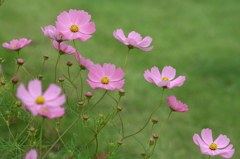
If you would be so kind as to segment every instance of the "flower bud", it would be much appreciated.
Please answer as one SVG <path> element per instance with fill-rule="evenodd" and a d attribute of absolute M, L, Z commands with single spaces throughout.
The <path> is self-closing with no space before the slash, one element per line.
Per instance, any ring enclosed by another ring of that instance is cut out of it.
<path fill-rule="evenodd" d="M 120 147 L 123 143 L 123 142 L 119 140 L 118 142 L 117 140 L 117 143 Z"/>
<path fill-rule="evenodd" d="M 156 141 L 152 138 L 150 138 L 149 141 L 149 145 L 153 145 L 155 142 Z"/>
<path fill-rule="evenodd" d="M 154 139 L 158 139 L 159 137 L 159 135 L 158 134 L 154 134 L 153 137 Z"/>
<path fill-rule="evenodd" d="M 47 60 L 49 57 L 50 56 L 44 55 L 44 60 Z"/>
<path fill-rule="evenodd" d="M 64 82 L 64 80 L 66 79 L 62 78 L 57 79 L 60 81 L 58 82 L 62 82 L 60 83 Z"/>
<path fill-rule="evenodd" d="M 80 106 L 83 106 L 84 104 L 84 102 L 78 102 L 79 107 Z"/>
<path fill-rule="evenodd" d="M 113 143 L 109 143 L 110 148 L 111 147 L 114 147 L 116 145 Z"/>
<path fill-rule="evenodd" d="M 3 85 L 7 84 L 6 83 L 6 82 L 3 78 L 1 81 L 2 86 Z"/>
<path fill-rule="evenodd" d="M 17 84 L 19 81 L 20 80 L 16 77 L 13 77 L 12 82 L 13 84 Z"/>
<path fill-rule="evenodd" d="M 89 117 L 87 115 L 83 115 L 83 118 L 84 120 L 88 120 Z"/>
<path fill-rule="evenodd" d="M 18 59 L 17 62 L 18 65 L 21 66 L 24 64 L 24 60 L 22 59 Z"/>
<path fill-rule="evenodd" d="M 31 132 L 35 132 L 36 129 L 33 127 L 32 127 L 28 130 Z"/>
<path fill-rule="evenodd" d="M 119 94 L 120 96 L 124 96 L 126 92 L 125 90 L 121 88 L 120 90 L 119 88 Z"/>
<path fill-rule="evenodd" d="M 93 96 L 91 92 L 88 92 L 84 94 L 85 96 L 85 98 L 86 96 L 88 100 L 92 98 L 92 96 Z"/>
<path fill-rule="evenodd" d="M 3 63 L 4 61 L 4 59 L 2 58 L 0 58 L 0 63 Z"/>
<path fill-rule="evenodd" d="M 7 115 L 10 115 L 10 111 L 5 111 L 6 116 Z"/>
<path fill-rule="evenodd" d="M 157 124 L 158 122 L 158 120 L 154 118 L 153 117 L 152 122 L 153 124 Z"/>
<path fill-rule="evenodd" d="M 39 75 L 37 76 L 40 81 L 43 77 L 42 75 L 41 75 Z"/>
<path fill-rule="evenodd" d="M 99 118 L 104 118 L 104 115 L 103 114 L 99 114 Z"/>
<path fill-rule="evenodd" d="M 119 106 L 117 107 L 118 111 L 122 111 L 123 108 Z"/>
<path fill-rule="evenodd" d="M 16 103 L 17 107 L 21 107 L 22 106 L 22 102 L 20 101 L 19 101 Z"/>
<path fill-rule="evenodd" d="M 141 156 L 145 157 L 143 156 L 146 156 L 146 152 L 142 152 L 141 155 Z"/>
<path fill-rule="evenodd" d="M 72 66 L 74 64 L 70 61 L 68 61 L 67 64 L 68 66 Z"/>

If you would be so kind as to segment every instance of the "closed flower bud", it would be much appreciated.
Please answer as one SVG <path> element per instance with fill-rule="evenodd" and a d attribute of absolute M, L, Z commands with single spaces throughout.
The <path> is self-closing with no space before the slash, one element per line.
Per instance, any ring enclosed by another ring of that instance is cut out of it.
<path fill-rule="evenodd" d="M 88 99 L 91 99 L 93 95 L 92 94 L 91 92 L 88 92 L 84 94 Z"/>
<path fill-rule="evenodd" d="M 117 107 L 118 111 L 122 111 L 122 107 L 119 106 Z"/>
<path fill-rule="evenodd" d="M 89 117 L 87 115 L 83 115 L 83 118 L 84 120 L 88 120 Z"/>
<path fill-rule="evenodd" d="M 80 106 L 83 106 L 84 104 L 84 102 L 78 102 L 79 107 Z"/>
<path fill-rule="evenodd" d="M 149 141 L 149 145 L 153 145 L 155 142 L 156 141 L 152 138 L 150 138 Z"/>
<path fill-rule="evenodd" d="M 62 78 L 57 79 L 60 81 L 58 82 L 64 82 L 64 80 L 66 79 Z"/>
<path fill-rule="evenodd" d="M 120 96 L 124 96 L 126 92 L 125 90 L 121 88 L 120 90 L 119 88 L 119 94 Z"/>
<path fill-rule="evenodd" d="M 68 61 L 67 64 L 68 66 L 72 66 L 74 64 L 70 61 Z"/>
<path fill-rule="evenodd" d="M 2 79 L 1 82 L 2 85 L 5 85 L 6 83 L 6 81 Z"/>
<path fill-rule="evenodd" d="M 113 143 L 109 143 L 109 146 L 114 147 L 116 145 Z"/>
<path fill-rule="evenodd" d="M 17 84 L 19 81 L 20 80 L 16 77 L 13 77 L 12 82 L 13 84 Z"/>
<path fill-rule="evenodd" d="M 32 126 L 29 130 L 31 131 L 29 132 L 35 132 L 36 129 L 33 127 Z"/>
<path fill-rule="evenodd" d="M 19 101 L 15 104 L 19 107 L 23 106 L 22 105 L 22 102 L 20 101 Z"/>
<path fill-rule="evenodd" d="M 44 77 L 42 75 L 38 75 L 38 79 L 40 80 Z"/>
<path fill-rule="evenodd" d="M 123 143 L 122 141 L 117 141 L 117 143 L 120 147 Z"/>
<path fill-rule="evenodd" d="M 146 156 L 146 152 L 142 152 L 141 155 L 142 156 Z"/>
<path fill-rule="evenodd" d="M 154 118 L 153 117 L 152 122 L 153 124 L 157 124 L 158 122 L 158 120 Z"/>
<path fill-rule="evenodd" d="M 22 59 L 18 59 L 17 62 L 18 66 L 19 64 L 20 66 L 24 64 L 24 60 Z"/>
<path fill-rule="evenodd" d="M 158 134 L 154 134 L 153 137 L 154 139 L 158 139 L 159 137 L 159 135 Z"/>
<path fill-rule="evenodd" d="M 103 114 L 99 114 L 99 118 L 104 118 L 104 115 Z"/>
<path fill-rule="evenodd" d="M 50 56 L 44 55 L 44 60 L 47 60 L 49 57 Z"/>

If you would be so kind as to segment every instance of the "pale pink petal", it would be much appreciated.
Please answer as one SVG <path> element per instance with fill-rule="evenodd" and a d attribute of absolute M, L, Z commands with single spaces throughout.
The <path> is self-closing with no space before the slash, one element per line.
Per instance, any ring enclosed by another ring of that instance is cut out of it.
<path fill-rule="evenodd" d="M 152 38 L 148 36 L 146 37 L 141 41 L 140 41 L 138 45 L 141 47 L 147 47 L 151 44 L 152 40 Z"/>
<path fill-rule="evenodd" d="M 168 86 L 166 86 L 170 89 L 172 89 L 174 87 L 179 87 L 183 85 L 186 78 L 184 77 L 186 76 L 179 76 L 179 77 L 171 81 L 170 82 Z"/>
<path fill-rule="evenodd" d="M 91 15 L 90 15 L 86 12 L 84 10 L 80 10 L 76 12 L 76 18 L 74 22 L 74 24 L 75 24 L 81 27 L 85 25 L 90 21 L 91 17 Z"/>
<path fill-rule="evenodd" d="M 158 87 L 168 86 L 169 82 L 170 81 L 166 81 L 162 80 L 160 81 L 157 83 L 156 83 Z"/>
<path fill-rule="evenodd" d="M 147 69 L 144 73 L 144 78 L 149 82 L 154 83 L 154 80 L 152 79 L 152 75 L 150 71 L 148 70 Z"/>
<path fill-rule="evenodd" d="M 219 155 L 224 158 L 231 158 L 233 155 L 235 151 L 235 149 L 232 149 L 233 145 L 230 145 L 224 149 L 222 149 L 220 150 L 220 154 Z"/>
<path fill-rule="evenodd" d="M 210 146 L 206 145 L 207 144 L 203 142 L 199 135 L 195 133 L 193 136 L 193 140 L 196 145 L 201 146 L 205 146 L 209 147 Z"/>
<path fill-rule="evenodd" d="M 117 30 L 113 32 L 114 37 L 120 41 L 123 42 L 127 39 L 126 38 L 122 29 L 117 29 Z"/>
<path fill-rule="evenodd" d="M 20 84 L 17 89 L 17 93 L 16 95 L 21 101 L 22 99 L 22 102 L 26 105 L 34 105 L 35 103 L 36 98 L 35 100 L 34 98 L 26 89 L 24 85 L 25 84 Z"/>
<path fill-rule="evenodd" d="M 66 102 L 66 98 L 65 94 L 62 95 L 57 97 L 57 98 L 50 100 L 46 101 L 46 105 L 48 105 L 48 107 L 57 107 L 62 105 Z"/>
<path fill-rule="evenodd" d="M 31 112 L 33 116 L 35 116 L 39 115 L 39 111 L 41 107 L 42 106 L 38 106 L 37 104 L 33 105 L 30 105 L 32 106 L 26 105 L 25 108 L 27 109 Z"/>
<path fill-rule="evenodd" d="M 124 85 L 124 82 L 125 80 L 119 80 L 119 81 L 110 81 L 108 85 L 109 85 L 109 87 L 115 88 L 114 89 L 111 89 L 111 90 L 115 90 L 115 89 L 121 89 L 123 86 Z M 110 90 L 110 89 L 109 89 Z"/>
<path fill-rule="evenodd" d="M 208 145 L 211 145 L 209 144 L 213 143 L 212 134 L 212 130 L 207 128 L 205 129 L 203 129 L 201 133 L 202 138 L 204 142 Z"/>
<path fill-rule="evenodd" d="M 128 38 L 127 38 L 124 43 L 124 44 L 133 46 L 139 48 L 138 44 L 134 39 Z"/>
<path fill-rule="evenodd" d="M 99 82 L 94 82 L 90 80 L 87 79 L 86 81 L 89 83 L 90 87 L 93 87 L 91 88 L 96 89 L 101 88 L 102 84 L 99 80 Z"/>
<path fill-rule="evenodd" d="M 228 136 L 220 134 L 216 140 L 213 142 L 218 145 L 218 148 L 223 148 L 227 146 L 230 142 L 230 139 L 226 137 Z"/>
<path fill-rule="evenodd" d="M 39 109 L 39 115 L 44 116 L 50 119 L 62 117 L 63 116 L 65 112 L 65 108 L 57 107 L 50 107 L 46 108 L 42 108 L 40 111 Z"/>
<path fill-rule="evenodd" d="M 130 38 L 136 41 L 136 42 L 140 42 L 142 39 L 142 38 L 139 33 L 138 33 L 134 31 L 133 31 L 128 34 L 128 38 Z"/>
<path fill-rule="evenodd" d="M 95 27 L 95 23 L 93 22 L 89 22 L 89 23 L 85 25 L 80 27 L 80 32 L 86 34 L 91 34 L 95 32 L 96 31 Z"/>
<path fill-rule="evenodd" d="M 170 80 L 171 80 L 175 77 L 176 73 L 176 71 L 173 67 L 169 66 L 165 66 L 162 71 L 162 77 L 166 77 Z"/>
<path fill-rule="evenodd" d="M 103 72 L 103 77 L 108 77 L 114 73 L 115 69 L 115 65 L 107 63 L 104 63 L 103 66 L 103 70 L 104 74 Z"/>
<path fill-rule="evenodd" d="M 125 74 L 121 68 L 119 68 L 115 70 L 109 77 L 110 81 L 116 81 L 121 80 L 124 76 Z"/>
<path fill-rule="evenodd" d="M 87 40 L 92 37 L 91 35 L 81 34 L 81 36 L 77 39 L 82 42 L 83 42 Z"/>
<path fill-rule="evenodd" d="M 42 84 L 40 80 L 35 79 L 35 80 L 30 81 L 28 84 L 28 89 L 29 93 L 33 96 L 32 97 L 36 99 L 37 97 L 42 96 Z"/>
<path fill-rule="evenodd" d="M 57 86 L 59 85 L 54 84 L 50 84 L 46 91 L 44 92 L 43 96 L 45 100 L 52 100 L 58 97 L 60 94 L 62 90 L 61 87 Z"/>
<path fill-rule="evenodd" d="M 37 151 L 35 149 L 31 149 L 26 155 L 24 158 L 25 159 L 37 159 L 38 155 L 37 156 Z"/>
<path fill-rule="evenodd" d="M 139 47 L 139 49 L 143 50 L 144 51 L 149 51 L 153 49 L 153 46 L 152 46 L 148 48 Z"/>

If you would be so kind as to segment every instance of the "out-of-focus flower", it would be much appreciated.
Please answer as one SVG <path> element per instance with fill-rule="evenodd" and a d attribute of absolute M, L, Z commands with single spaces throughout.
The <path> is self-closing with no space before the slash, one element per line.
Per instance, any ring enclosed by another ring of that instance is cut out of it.
<path fill-rule="evenodd" d="M 14 39 L 11 41 L 10 40 L 10 44 L 6 43 L 6 42 L 1 45 L 6 49 L 13 50 L 18 50 L 30 44 L 32 40 L 29 40 L 25 38 L 21 38 L 20 40 Z"/>
<path fill-rule="evenodd" d="M 88 74 L 88 76 L 90 80 L 87 80 L 87 81 L 93 89 L 104 88 L 102 89 L 110 90 L 121 89 L 124 83 L 124 79 L 122 79 L 124 76 L 125 75 L 122 69 L 120 68 L 116 69 L 115 65 L 111 64 L 104 63 L 102 68 L 100 64 L 96 64 L 92 66 Z"/>
<path fill-rule="evenodd" d="M 79 63 L 81 68 L 84 69 L 90 70 L 90 69 L 94 64 L 90 59 L 86 59 L 77 52 L 74 54 L 74 56 L 77 62 L 78 60 Z"/>
<path fill-rule="evenodd" d="M 174 79 L 175 75 L 176 75 L 176 71 L 173 67 L 169 66 L 165 66 L 162 71 L 162 74 L 160 73 L 158 68 L 155 66 L 151 68 L 151 71 L 147 70 L 146 70 L 144 74 L 144 78 L 149 82 L 154 83 L 159 87 L 167 87 L 168 89 L 172 89 L 174 87 L 178 87 L 182 86 L 185 80 L 185 76 L 179 76 L 178 78 Z"/>
<path fill-rule="evenodd" d="M 230 143 L 230 139 L 225 135 L 220 134 L 216 140 L 214 141 L 213 142 L 212 135 L 212 130 L 208 128 L 202 130 L 201 134 L 202 140 L 198 134 L 194 134 L 193 136 L 193 140 L 195 143 L 195 144 L 199 146 L 202 153 L 203 154 L 212 156 L 219 155 L 224 158 L 231 158 L 233 155 L 235 151 L 236 150 L 231 148 L 233 148 L 233 145 L 232 144 L 228 145 Z"/>
<path fill-rule="evenodd" d="M 16 96 L 24 103 L 26 109 L 28 109 L 33 115 L 34 116 L 41 115 L 39 116 L 44 116 L 50 119 L 55 118 L 57 118 L 63 116 L 65 111 L 63 107 L 59 107 L 65 103 L 66 99 L 65 95 L 60 95 L 61 93 L 61 87 L 60 87 L 55 84 L 50 84 L 46 91 L 42 94 L 42 84 L 40 80 L 35 79 L 35 80 L 30 81 L 28 84 L 28 91 L 25 87 L 24 84 L 20 84 L 18 88 L 17 87 L 17 92 Z"/>
<path fill-rule="evenodd" d="M 167 98 L 167 102 L 170 107 L 173 111 L 181 112 L 185 112 L 188 111 L 188 105 L 182 103 L 181 101 L 177 100 L 175 96 L 171 95 L 168 97 Z"/>
<path fill-rule="evenodd" d="M 59 44 L 55 39 L 52 43 L 52 44 L 56 50 L 60 50 L 60 53 L 61 55 L 66 54 L 70 54 L 68 55 L 72 54 L 75 54 L 76 53 L 76 49 L 69 45 L 64 42 L 62 42 Z"/>
<path fill-rule="evenodd" d="M 55 28 L 55 26 L 50 25 L 43 28 L 42 26 L 41 29 L 43 31 L 44 35 L 52 39 L 57 40 L 57 41 L 68 40 L 64 35 Z"/>
<path fill-rule="evenodd" d="M 91 15 L 90 15 L 86 12 L 83 10 L 76 10 L 70 9 L 69 12 L 63 11 L 65 12 L 60 13 L 57 18 L 56 25 L 57 30 L 58 30 L 66 36 L 66 38 L 70 40 L 77 39 L 83 42 L 84 41 L 88 40 L 88 39 L 93 36 L 89 35 L 90 34 L 94 33 L 96 31 L 94 22 L 89 22 L 91 18 Z"/>
<path fill-rule="evenodd" d="M 149 47 L 148 47 L 151 43 L 152 42 L 152 38 L 148 36 L 143 39 L 142 38 L 139 33 L 138 33 L 134 31 L 133 31 L 129 33 L 127 38 L 126 38 L 122 29 L 117 29 L 117 30 L 113 32 L 114 37 L 125 45 L 126 45 L 131 49 L 135 47 L 145 51 L 149 51 L 152 50 L 153 46 Z"/>
<path fill-rule="evenodd" d="M 26 155 L 24 159 L 37 159 L 38 155 L 37 156 L 37 151 L 35 149 L 31 149 Z"/>

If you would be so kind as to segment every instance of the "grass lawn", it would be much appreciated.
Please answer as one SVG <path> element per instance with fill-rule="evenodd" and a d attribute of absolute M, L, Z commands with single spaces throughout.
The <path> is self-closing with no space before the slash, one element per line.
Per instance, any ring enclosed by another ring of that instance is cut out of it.
<path fill-rule="evenodd" d="M 121 106 L 124 108 L 122 114 L 126 134 L 134 133 L 144 125 L 153 109 L 158 105 L 162 89 L 144 79 L 143 74 L 146 69 L 156 66 L 161 70 L 165 66 L 171 66 L 177 69 L 177 76 L 182 75 L 186 76 L 186 80 L 183 86 L 172 90 L 165 90 L 163 104 L 153 117 L 159 120 L 158 128 L 154 129 L 157 133 L 168 116 L 169 110 L 165 98 L 170 95 L 174 95 L 189 106 L 189 111 L 185 113 L 173 113 L 158 142 L 153 159 L 205 159 L 209 156 L 202 155 L 198 147 L 194 144 L 192 137 L 194 133 L 200 134 L 203 128 L 212 128 L 214 139 L 220 134 L 227 135 L 236 150 L 233 159 L 240 159 L 240 128 L 239 124 L 240 102 L 239 98 L 240 82 L 240 23 L 239 19 L 240 13 L 240 0 L 227 1 L 223 0 L 213 1 L 205 0 L 165 1 L 147 0 L 126 0 L 116 1 L 108 0 L 96 1 L 70 0 L 66 1 L 52 0 L 35 1 L 31 0 L 6 0 L 0 8 L 0 43 L 8 42 L 14 39 L 26 38 L 34 40 L 31 44 L 19 52 L 26 62 L 26 68 L 36 76 L 41 65 L 43 55 L 49 55 L 50 59 L 46 63 L 43 74 L 45 86 L 54 81 L 53 73 L 47 70 L 53 70 L 57 55 L 51 44 L 49 38 L 44 36 L 40 28 L 49 25 L 55 25 L 56 17 L 63 11 L 69 11 L 69 9 L 85 10 L 92 15 L 91 21 L 95 22 L 97 29 L 92 38 L 83 43 L 77 41 L 77 48 L 83 56 L 90 59 L 95 63 L 113 63 L 122 68 L 128 48 L 115 39 L 112 34 L 114 30 L 122 28 L 126 35 L 131 31 L 139 32 L 142 37 L 149 36 L 153 38 L 153 50 L 146 52 L 136 49 L 131 50 L 126 68 L 124 69 L 126 81 L 124 87 L 127 93 L 122 99 Z M 126 159 L 142 158 L 139 154 L 145 150 L 139 142 L 147 149 L 150 130 L 150 126 L 134 138 L 126 139 L 119 153 L 119 159 Z M 0 47 L 0 57 L 6 59 L 3 65 L 5 75 L 11 77 L 15 69 L 13 58 L 17 58 L 17 54 L 12 51 Z M 99 153 L 104 153 L 109 149 L 108 142 L 120 140 L 120 137 L 114 129 L 101 134 L 104 141 L 100 145 Z M 63 139 L 67 142 L 75 134 L 75 142 L 78 147 L 82 141 L 87 142 L 89 138 L 86 133 L 81 130 L 70 130 L 70 134 Z M 96 113 L 107 113 L 112 106 L 109 102 L 108 96 L 95 110 Z M 100 98 L 103 90 L 92 90 L 85 81 L 84 91 L 90 91 L 94 93 L 94 101 Z M 60 61 L 64 68 L 65 63 L 70 60 L 76 64 L 73 56 L 66 56 Z M 21 76 L 21 80 L 27 83 L 29 77 Z M 69 112 L 67 121 L 74 120 Z M 112 91 L 112 95 L 117 96 L 117 91 Z M 82 77 L 87 78 L 86 72 Z M 213 158 L 220 159 L 220 155 Z M 0 138 L 4 131 L 1 130 Z"/>

